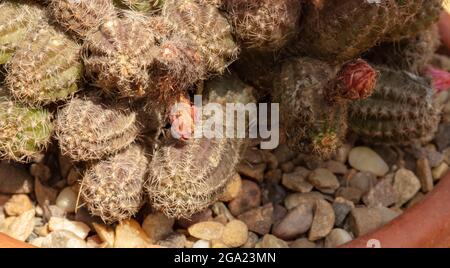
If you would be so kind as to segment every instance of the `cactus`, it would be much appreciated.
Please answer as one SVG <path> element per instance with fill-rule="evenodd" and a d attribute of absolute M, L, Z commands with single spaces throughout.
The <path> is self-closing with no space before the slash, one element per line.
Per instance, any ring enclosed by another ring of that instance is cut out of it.
<path fill-rule="evenodd" d="M 225 1 L 224 8 L 228 11 L 230 20 L 237 38 L 241 40 L 246 47 L 261 50 L 275 51 L 281 49 L 295 35 L 301 12 L 301 0 L 296 0 L 230 0 Z"/>
<path fill-rule="evenodd" d="M 164 143 L 154 154 L 150 167 L 149 179 L 146 188 L 152 206 L 170 217 L 181 218 L 187 218 L 204 209 L 216 201 L 224 188 L 233 175 L 233 169 L 239 160 L 241 151 L 245 146 L 245 140 L 228 138 L 199 138 L 186 141 L 172 141 Z M 243 103 L 254 102 L 252 95 L 252 88 L 244 84 L 235 78 L 227 77 L 212 81 L 206 85 L 206 89 L 209 93 L 209 101 L 223 104 L 231 102 L 239 102 Z"/>
<path fill-rule="evenodd" d="M 144 184 L 147 172 L 148 160 L 142 147 L 138 145 L 134 144 L 120 153 L 105 160 L 97 162 L 85 172 L 80 190 L 80 194 L 88 209 L 93 215 L 98 216 L 107 223 L 111 223 L 130 218 L 132 216 L 137 213 L 144 202 L 143 194 Z"/>
<path fill-rule="evenodd" d="M 347 133 L 347 111 L 348 101 L 369 96 L 374 89 L 376 76 L 374 71 L 360 61 L 352 62 L 345 65 L 339 71 L 339 66 L 330 65 L 318 60 L 307 58 L 298 58 L 287 61 L 282 65 L 280 74 L 274 84 L 274 100 L 280 103 L 280 118 L 281 126 L 286 135 L 287 145 L 296 151 L 312 154 L 321 158 L 328 158 L 341 144 Z"/>
<path fill-rule="evenodd" d="M 5 80 L 14 97 L 22 102 L 35 106 L 43 105 L 64 100 L 71 97 L 74 93 L 78 91 L 78 84 L 81 79 L 83 68 L 79 54 L 81 49 L 80 46 L 57 29 L 50 25 L 44 24 L 38 31 L 30 33 L 23 42 L 17 49 L 13 57 L 7 64 L 7 73 Z"/>
<path fill-rule="evenodd" d="M 115 5 L 116 5 L 121 8 L 128 9 L 138 12 L 150 14 L 155 12 L 160 11 L 165 1 L 161 0 L 114 0 Z"/>
<path fill-rule="evenodd" d="M 399 14 L 397 18 L 400 23 L 390 31 L 384 39 L 390 41 L 398 41 L 405 38 L 412 38 L 422 32 L 429 28 L 438 21 L 440 15 L 443 9 L 443 2 L 447 0 L 396 0 Z"/>
<path fill-rule="evenodd" d="M 139 128 L 136 122 L 136 114 L 113 106 L 109 107 L 100 104 L 93 98 L 74 98 L 63 108 L 58 111 L 56 123 L 56 133 L 62 153 L 77 161 L 84 161 L 101 159 L 106 156 L 114 154 L 130 145 L 136 138 L 139 132 Z"/>
<path fill-rule="evenodd" d="M 0 3 L 0 13 L 2 14 L 0 18 L 0 65 L 8 62 L 13 55 L 16 48 L 24 39 L 28 32 L 33 31 L 44 18 L 44 13 L 42 9 L 33 4 L 10 2 Z"/>
<path fill-rule="evenodd" d="M 45 150 L 50 141 L 50 138 L 53 130 L 52 115 L 44 109 L 36 109 L 23 106 L 13 101 L 5 94 L 5 90 L 0 88 L 0 158 L 10 160 L 21 162 L 27 162 L 31 161 L 39 154 Z"/>
<path fill-rule="evenodd" d="M 76 0 L 78 1 L 70 0 L 49 0 L 49 12 L 53 19 L 67 31 L 79 39 L 84 39 L 89 31 L 97 28 L 100 24 L 108 19 L 115 16 L 115 10 L 111 0 Z"/>
<path fill-rule="evenodd" d="M 234 41 L 232 33 L 232 29 L 226 18 L 220 12 L 217 7 L 204 1 L 190 0 L 167 0 L 163 8 L 163 15 L 172 26 L 174 32 L 181 36 L 190 40 L 197 46 L 202 56 L 204 64 L 209 72 L 214 73 L 223 73 L 230 63 L 236 59 L 239 49 Z"/>
<path fill-rule="evenodd" d="M 394 70 L 383 67 L 379 67 L 381 74 L 375 93 L 370 98 L 352 103 L 349 112 L 349 120 L 351 130 L 369 142 L 373 143 L 394 144 L 405 145 L 418 142 L 426 142 L 431 140 L 437 129 L 440 119 L 440 111 L 433 102 L 433 90 L 428 81 L 413 74 L 407 72 Z"/>
<path fill-rule="evenodd" d="M 150 70 L 155 57 L 159 51 L 155 44 L 156 38 L 146 18 L 134 13 L 128 13 L 121 18 L 111 18 L 101 25 L 97 30 L 92 32 L 87 37 L 83 49 L 83 56 L 87 75 L 93 80 L 94 84 L 110 94 L 117 94 L 121 97 L 142 97 L 146 95 L 150 89 L 154 89 L 151 79 Z"/>
<path fill-rule="evenodd" d="M 373 48 L 366 56 L 371 62 L 378 64 L 386 65 L 392 68 L 411 71 L 411 72 L 418 73 L 433 59 L 435 51 L 439 48 L 440 42 L 438 30 L 436 25 L 427 30 L 420 33 L 418 36 L 392 43 L 383 43 L 378 46 Z"/>

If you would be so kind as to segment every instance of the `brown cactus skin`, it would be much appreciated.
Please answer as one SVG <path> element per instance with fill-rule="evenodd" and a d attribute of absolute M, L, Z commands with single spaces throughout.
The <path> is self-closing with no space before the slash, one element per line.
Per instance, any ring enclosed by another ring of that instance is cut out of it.
<path fill-rule="evenodd" d="M 241 152 L 246 143 L 244 139 L 220 138 L 209 139 L 205 138 L 193 139 L 186 141 L 169 141 L 165 143 L 155 152 L 149 169 L 150 173 L 148 183 L 146 187 L 150 200 L 150 204 L 170 217 L 181 218 L 189 218 L 194 214 L 204 209 L 216 201 L 226 185 L 233 176 L 233 169 L 239 160 Z M 224 104 L 228 102 L 238 102 L 243 103 L 254 102 L 252 95 L 252 88 L 235 78 L 226 77 L 217 79 L 207 84 L 205 88 L 209 95 L 208 101 Z"/>
<path fill-rule="evenodd" d="M 49 13 L 53 19 L 55 21 L 75 37 L 83 40 L 89 31 L 96 28 L 109 18 L 114 17 L 116 13 L 114 6 L 111 0 L 79 0 L 75 1 L 71 0 L 50 0 L 48 6 Z"/>
<path fill-rule="evenodd" d="M 66 155 L 76 161 L 82 161 L 97 160 L 116 153 L 133 143 L 139 132 L 139 127 L 136 121 L 136 114 L 113 106 L 110 107 L 103 105 L 92 98 L 74 98 L 64 107 L 58 111 L 56 123 L 56 133 L 62 154 Z"/>
<path fill-rule="evenodd" d="M 369 143 L 381 144 L 411 145 L 409 144 L 428 142 L 433 138 L 440 121 L 440 108 L 433 101 L 433 96 L 434 92 L 429 82 L 425 79 L 408 72 L 398 71 L 384 67 L 377 67 L 381 74 L 375 93 L 370 98 L 352 103 L 349 110 L 349 119 L 351 130 Z"/>
<path fill-rule="evenodd" d="M 355 60 L 342 65 L 332 65 L 319 60 L 308 58 L 292 58 L 283 63 L 279 74 L 274 83 L 273 101 L 280 103 L 280 122 L 286 139 L 286 143 L 292 150 L 303 153 L 310 154 L 315 158 L 328 159 L 342 143 L 346 136 L 348 128 L 347 119 L 348 106 L 350 102 L 366 98 L 373 93 L 377 79 L 377 72 L 366 62 L 360 59 Z"/>
<path fill-rule="evenodd" d="M 229 20 L 232 24 L 236 37 L 241 40 L 245 47 L 265 51 L 275 51 L 280 49 L 290 41 L 295 35 L 301 14 L 301 0 L 228 0 L 224 2 L 224 8 L 228 13 Z"/>
<path fill-rule="evenodd" d="M 379 65 L 385 65 L 395 69 L 403 70 L 407 70 L 417 74 L 420 73 L 433 58 L 434 54 L 438 49 L 440 45 L 439 33 L 436 25 L 434 25 L 428 30 L 421 32 L 419 35 L 412 38 L 406 39 L 396 42 L 383 43 L 371 49 L 364 57 L 368 59 L 369 61 Z"/>
<path fill-rule="evenodd" d="M 33 31 L 38 25 L 40 21 L 44 19 L 44 13 L 43 9 L 36 5 L 30 3 L 20 2 L 13 2 L 7 1 L 0 4 L 0 10 L 2 15 L 0 19 L 0 65 L 7 63 L 10 60 L 19 44 L 24 40 L 28 32 Z"/>
<path fill-rule="evenodd" d="M 188 0 L 166 0 L 162 13 L 172 27 L 173 31 L 180 36 L 190 40 L 197 46 L 199 51 L 202 55 L 203 61 L 207 69 L 211 73 L 217 73 L 222 74 L 231 63 L 236 59 L 239 52 L 239 47 L 235 42 L 232 33 L 232 29 L 226 18 L 221 13 L 216 6 L 208 3 L 208 1 Z"/>
<path fill-rule="evenodd" d="M 412 38 L 429 28 L 438 21 L 440 15 L 443 10 L 443 2 L 446 0 L 411 0 L 407 1 L 403 0 L 396 0 L 398 12 L 397 19 L 399 23 L 388 33 L 384 40 L 391 41 L 398 41 L 407 38 Z"/>
<path fill-rule="evenodd" d="M 325 1 L 309 1 L 306 5 L 304 19 L 301 26 L 301 30 L 298 35 L 298 40 L 294 42 L 293 52 L 300 54 L 305 54 L 311 57 L 317 57 L 324 60 L 336 62 L 341 62 L 353 59 L 357 57 L 363 52 L 374 46 L 389 30 L 395 19 L 396 9 L 396 5 L 395 0 L 387 0 L 380 3 L 372 3 L 362 0 L 329 0 Z"/>
<path fill-rule="evenodd" d="M 156 37 L 152 30 L 151 26 L 146 18 L 136 13 L 128 12 L 121 18 L 113 18 L 108 20 L 100 26 L 96 31 L 92 31 L 87 37 L 83 47 L 83 54 L 86 70 L 86 74 L 93 80 L 94 84 L 106 92 L 119 97 L 132 97 L 137 98 L 145 96 L 151 90 L 155 90 L 151 80 L 150 69 L 159 50 L 155 47 Z"/>
<path fill-rule="evenodd" d="M 83 66 L 80 56 L 81 47 L 74 41 L 65 34 L 55 27 L 44 21 L 36 31 L 29 33 L 25 39 L 17 49 L 13 57 L 8 63 L 6 67 L 7 73 L 5 81 L 13 96 L 18 100 L 32 106 L 39 106 L 61 101 L 68 99 L 79 90 L 78 86 L 81 80 L 83 71 Z"/>
<path fill-rule="evenodd" d="M 144 149 L 135 143 L 123 151 L 105 160 L 100 161 L 94 164 L 85 172 L 80 190 L 81 197 L 91 214 L 98 216 L 106 223 L 114 223 L 131 217 L 138 212 L 144 202 L 143 193 L 148 164 L 148 160 Z"/>

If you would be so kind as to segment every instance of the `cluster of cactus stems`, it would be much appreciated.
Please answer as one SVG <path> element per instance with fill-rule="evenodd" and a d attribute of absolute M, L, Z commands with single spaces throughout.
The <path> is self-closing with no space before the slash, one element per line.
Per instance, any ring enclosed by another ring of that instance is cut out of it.
<path fill-rule="evenodd" d="M 396 0 L 376 1 L 354 0 L 314 0 L 54 0 L 42 1 L 6 0 L 0 3 L 0 159 L 29 163 L 45 151 L 51 141 L 57 142 L 61 153 L 86 167 L 79 192 L 83 203 L 91 213 L 110 223 L 133 217 L 146 202 L 171 217 L 186 218 L 215 202 L 229 181 L 248 141 L 229 137 L 197 138 L 191 135 L 197 126 L 196 109 L 191 103 L 194 93 L 202 92 L 205 103 L 246 103 L 259 101 L 256 97 L 280 103 L 281 131 L 286 142 L 293 150 L 324 158 L 330 157 L 343 142 L 350 130 L 368 142 L 406 144 L 430 141 L 440 121 L 439 108 L 433 102 L 433 94 L 445 86 L 441 79 L 436 89 L 421 74 L 424 69 L 434 77 L 443 75 L 428 67 L 439 44 L 435 24 L 442 6 L 442 0 Z M 184 104 L 183 109 L 173 114 L 172 108 L 179 103 Z M 179 139 L 169 136 L 168 125 L 179 135 Z"/>

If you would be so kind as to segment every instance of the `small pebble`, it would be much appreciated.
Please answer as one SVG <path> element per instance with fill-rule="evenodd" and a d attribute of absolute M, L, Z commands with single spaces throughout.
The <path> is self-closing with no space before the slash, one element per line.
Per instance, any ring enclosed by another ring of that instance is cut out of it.
<path fill-rule="evenodd" d="M 258 164 L 263 163 L 265 159 L 262 151 L 255 148 L 248 148 L 244 153 L 242 159 L 246 162 L 252 164 Z"/>
<path fill-rule="evenodd" d="M 228 223 L 224 228 L 221 241 L 226 245 L 230 247 L 239 247 L 245 244 L 248 238 L 248 228 L 245 223 L 239 220 L 233 220 Z"/>
<path fill-rule="evenodd" d="M 226 186 L 225 189 L 219 198 L 220 201 L 224 202 L 228 202 L 236 198 L 239 194 L 241 190 L 242 186 L 242 180 L 239 174 L 237 172 Z"/>
<path fill-rule="evenodd" d="M 360 201 L 363 194 L 363 193 L 360 189 L 352 187 L 340 187 L 336 192 L 335 196 L 337 197 L 341 197 L 345 199 L 349 200 L 356 204 L 358 204 Z"/>
<path fill-rule="evenodd" d="M 291 161 L 287 161 L 289 162 L 282 163 L 280 167 L 283 172 L 285 173 L 289 173 L 293 171 L 295 167 L 294 163 Z"/>
<path fill-rule="evenodd" d="M 273 152 L 273 153 L 277 159 L 279 164 L 281 164 L 291 160 L 295 157 L 295 154 L 288 148 L 286 144 L 282 144 L 276 148 Z"/>
<path fill-rule="evenodd" d="M 156 243 L 156 242 L 166 238 L 173 232 L 174 219 L 169 218 L 160 212 L 158 212 L 147 215 L 142 224 L 142 228 L 152 242 L 152 243 Z"/>
<path fill-rule="evenodd" d="M 432 173 L 433 178 L 436 182 L 436 180 L 440 180 L 442 178 L 447 174 L 449 170 L 449 166 L 446 162 L 443 163 L 437 167 L 433 168 Z"/>
<path fill-rule="evenodd" d="M 38 178 L 42 181 L 47 182 L 51 177 L 51 171 L 49 167 L 41 163 L 35 163 L 30 166 L 30 173 L 34 178 Z"/>
<path fill-rule="evenodd" d="M 285 207 L 289 210 L 294 208 L 301 204 L 309 203 L 310 204 L 315 204 L 315 201 L 319 199 L 324 199 L 324 197 L 321 193 L 317 192 L 312 192 L 308 193 L 294 193 L 289 195 L 285 198 L 284 203 Z"/>
<path fill-rule="evenodd" d="M 252 232 L 248 232 L 248 238 L 246 242 L 240 247 L 243 248 L 254 248 L 259 239 L 258 235 Z"/>
<path fill-rule="evenodd" d="M 261 151 L 263 152 L 264 159 L 267 164 L 267 168 L 270 170 L 274 170 L 278 168 L 278 160 L 276 156 L 270 152 L 265 150 Z"/>
<path fill-rule="evenodd" d="M 421 188 L 424 193 L 427 193 L 433 190 L 434 185 L 431 167 L 427 158 L 420 158 L 417 160 L 416 167 L 416 173 L 421 183 L 422 188 Z"/>
<path fill-rule="evenodd" d="M 20 215 L 21 216 L 15 217 L 10 217 L 6 218 L 0 226 L 0 231 L 16 239 L 21 241 L 25 241 L 32 233 L 34 229 L 35 225 L 35 209 L 30 210 L 25 212 Z"/>
<path fill-rule="evenodd" d="M 328 236 L 326 237 L 324 246 L 327 248 L 335 248 L 348 242 L 352 240 L 352 236 L 346 230 L 337 228 L 332 230 Z"/>
<path fill-rule="evenodd" d="M 158 243 L 158 245 L 168 248 L 184 248 L 184 246 L 186 242 L 186 236 L 183 234 L 174 233 L 174 234 L 169 235 L 168 237 Z"/>
<path fill-rule="evenodd" d="M 33 179 L 26 170 L 0 161 L 0 193 L 5 194 L 27 194 L 33 192 Z"/>
<path fill-rule="evenodd" d="M 327 201 L 323 200 L 317 200 L 315 209 L 313 221 L 309 232 L 308 239 L 311 241 L 315 241 L 325 237 L 330 233 L 335 223 L 335 216 L 333 208 Z"/>
<path fill-rule="evenodd" d="M 265 163 L 257 164 L 246 163 L 245 161 L 240 163 L 236 166 L 236 171 L 240 174 L 244 176 L 252 179 L 258 182 L 262 182 L 264 177 L 264 173 L 266 169 L 266 165 Z"/>
<path fill-rule="evenodd" d="M 35 180 L 34 186 L 36 198 L 38 202 L 38 204 L 42 206 L 42 207 L 54 204 L 56 200 L 58 195 L 58 191 L 57 190 L 50 187 L 44 186 L 41 182 L 37 177 Z"/>
<path fill-rule="evenodd" d="M 221 238 L 224 230 L 224 225 L 220 223 L 212 221 L 208 221 L 206 222 L 200 222 L 193 225 L 188 228 L 188 231 L 190 235 L 196 238 L 204 240 L 208 240 L 208 241 Z"/>
<path fill-rule="evenodd" d="M 350 178 L 349 182 L 349 186 L 360 189 L 363 193 L 367 193 L 376 183 L 377 181 L 376 177 L 373 173 L 369 172 L 358 172 Z"/>
<path fill-rule="evenodd" d="M 412 171 L 405 169 L 401 169 L 396 172 L 394 180 L 394 188 L 397 194 L 397 198 L 396 207 L 400 207 L 413 198 L 416 193 L 420 190 L 421 186 L 420 181 Z"/>
<path fill-rule="evenodd" d="M 261 191 L 258 185 L 252 181 L 246 180 L 242 180 L 242 186 L 241 191 L 238 196 L 229 203 L 228 207 L 231 213 L 236 216 L 244 212 L 257 207 L 261 204 Z"/>
<path fill-rule="evenodd" d="M 308 175 L 311 174 L 309 170 L 302 168 L 304 169 L 298 169 L 295 171 L 291 173 L 283 174 L 282 179 L 282 183 L 286 188 L 291 190 L 294 191 L 304 193 L 311 192 L 314 186 L 310 183 L 307 180 Z"/>
<path fill-rule="evenodd" d="M 49 219 L 48 226 L 48 227 L 50 231 L 54 231 L 63 230 L 71 232 L 79 237 L 79 238 L 84 239 L 87 237 L 90 230 L 89 226 L 82 222 L 72 221 L 69 220 L 64 218 L 53 217 Z"/>
<path fill-rule="evenodd" d="M 12 216 L 18 216 L 29 210 L 33 209 L 33 205 L 28 195 L 24 194 L 16 194 L 18 195 L 13 195 L 4 205 L 4 211 L 7 215 Z"/>
<path fill-rule="evenodd" d="M 103 224 L 93 223 L 93 226 L 97 234 L 103 242 L 107 244 L 107 247 L 112 247 L 114 246 L 115 234 L 113 229 Z"/>
<path fill-rule="evenodd" d="M 212 210 L 208 208 L 204 210 L 193 215 L 188 219 L 181 219 L 177 220 L 177 225 L 178 225 L 182 228 L 188 229 L 187 228 L 190 226 L 194 224 L 199 222 L 212 220 Z"/>
<path fill-rule="evenodd" d="M 290 248 L 316 248 L 316 244 L 313 242 L 312 242 L 305 238 L 300 238 L 289 244 Z"/>
<path fill-rule="evenodd" d="M 332 206 L 335 214 L 335 225 L 341 228 L 344 224 L 345 220 L 350 212 L 355 206 L 353 202 L 350 201 L 340 197 L 337 197 L 334 201 Z"/>
<path fill-rule="evenodd" d="M 349 154 L 349 164 L 354 168 L 360 171 L 365 171 L 370 172 L 377 176 L 383 176 L 388 173 L 389 169 L 388 165 L 386 163 L 376 152 L 371 149 L 367 147 L 354 147 Z"/>
<path fill-rule="evenodd" d="M 370 208 L 363 207 L 359 208 L 354 208 L 351 212 L 349 218 L 349 225 L 352 232 L 358 237 L 373 231 L 378 228 L 382 226 L 382 219 L 380 211 L 376 208 Z"/>
<path fill-rule="evenodd" d="M 273 235 L 267 234 L 256 244 L 255 248 L 272 248 L 270 249 L 277 248 L 289 248 L 289 245 L 284 241 L 278 238 Z"/>
<path fill-rule="evenodd" d="M 75 212 L 76 208 L 77 200 L 77 194 L 73 191 L 71 187 L 66 187 L 61 191 L 57 197 L 55 202 L 57 206 L 63 210 L 68 213 L 72 213 Z"/>
<path fill-rule="evenodd" d="M 86 242 L 82 239 L 81 239 L 76 235 L 71 232 L 64 230 L 59 230 L 51 233 L 43 239 L 40 242 L 40 246 L 43 248 L 86 248 L 87 246 Z"/>
<path fill-rule="evenodd" d="M 256 208 L 246 212 L 238 216 L 238 219 L 244 222 L 247 226 L 249 230 L 258 234 L 263 235 L 268 234 L 273 223 L 273 204 L 269 203 L 261 207 Z"/>
<path fill-rule="evenodd" d="M 339 175 L 344 175 L 348 173 L 348 169 L 346 165 L 341 162 L 332 160 L 331 160 L 324 163 L 324 167 L 333 173 Z"/>
<path fill-rule="evenodd" d="M 264 176 L 264 181 L 268 183 L 274 184 L 278 184 L 281 181 L 283 173 L 282 172 L 280 169 L 274 169 L 266 172 Z"/>
<path fill-rule="evenodd" d="M 311 172 L 308 177 L 308 181 L 316 188 L 320 191 L 326 193 L 333 193 L 338 189 L 340 185 L 338 180 L 337 178 L 333 173 L 326 169 L 322 168 L 318 168 Z"/>
<path fill-rule="evenodd" d="M 151 242 L 147 235 L 138 222 L 132 219 L 124 220 L 119 223 L 115 229 L 115 233 L 114 248 L 147 248 L 151 246 Z"/>
<path fill-rule="evenodd" d="M 293 209 L 288 212 L 286 216 L 273 227 L 272 231 L 273 235 L 284 240 L 290 240 L 295 239 L 309 230 L 313 221 L 313 208 L 312 204 L 302 204 Z"/>
<path fill-rule="evenodd" d="M 343 145 L 337 149 L 334 158 L 335 160 L 342 163 L 346 163 L 348 158 L 349 153 L 352 147 L 353 146 L 349 144 L 345 144 Z"/>
<path fill-rule="evenodd" d="M 205 240 L 199 240 L 195 242 L 192 246 L 192 248 L 210 248 L 210 242 Z"/>
<path fill-rule="evenodd" d="M 380 212 L 381 217 L 382 225 L 384 225 L 390 222 L 402 214 L 402 212 L 400 211 L 384 207 L 379 207 L 377 208 Z"/>
<path fill-rule="evenodd" d="M 388 207 L 394 204 L 398 199 L 396 191 L 392 184 L 392 180 L 388 179 L 381 179 L 363 198 L 363 202 L 369 207 L 374 207 L 381 206 Z"/>

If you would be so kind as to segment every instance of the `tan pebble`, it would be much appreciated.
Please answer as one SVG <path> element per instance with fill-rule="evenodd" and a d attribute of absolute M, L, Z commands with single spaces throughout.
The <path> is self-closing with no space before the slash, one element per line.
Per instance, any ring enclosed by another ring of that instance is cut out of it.
<path fill-rule="evenodd" d="M 243 245 L 244 245 L 248 238 L 248 228 L 245 223 L 239 220 L 233 220 L 228 223 L 225 227 L 223 232 L 222 239 L 223 243 L 224 243 L 230 247 L 239 247 Z"/>
<path fill-rule="evenodd" d="M 31 209 L 33 209 L 33 205 L 28 195 L 24 194 L 16 194 L 18 195 L 14 195 L 5 203 L 4 208 L 5 213 L 10 216 L 18 216 Z"/>
<path fill-rule="evenodd" d="M 188 231 L 190 235 L 199 239 L 205 240 L 209 240 L 220 239 L 222 236 L 224 229 L 225 228 L 223 224 L 217 222 L 211 221 L 206 221 L 208 222 L 203 222 L 197 223 L 193 225 L 188 228 Z"/>

